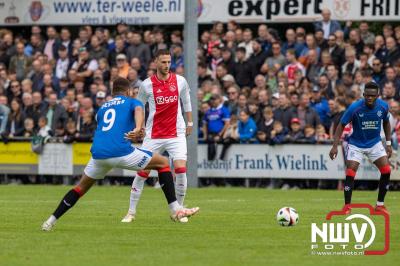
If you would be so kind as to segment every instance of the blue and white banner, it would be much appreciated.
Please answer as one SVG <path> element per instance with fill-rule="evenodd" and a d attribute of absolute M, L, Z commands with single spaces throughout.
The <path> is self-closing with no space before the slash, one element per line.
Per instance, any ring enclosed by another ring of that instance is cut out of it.
<path fill-rule="evenodd" d="M 198 177 L 241 178 L 287 178 L 320 179 L 344 179 L 346 170 L 344 162 L 342 150 L 340 148 L 337 158 L 332 161 L 329 157 L 330 145 L 298 145 L 292 144 L 269 146 L 271 145 L 253 144 L 240 144 L 236 145 L 232 145 L 227 152 L 225 160 L 216 159 L 212 161 L 207 161 L 207 145 L 199 145 L 198 150 Z M 377 168 L 365 157 L 360 166 L 356 176 L 356 180 L 379 180 L 380 174 Z M 399 163 L 396 153 L 391 158 L 392 173 L 391 180 L 400 180 L 400 174 Z M 223 146 L 218 146 L 217 158 L 219 155 Z"/>

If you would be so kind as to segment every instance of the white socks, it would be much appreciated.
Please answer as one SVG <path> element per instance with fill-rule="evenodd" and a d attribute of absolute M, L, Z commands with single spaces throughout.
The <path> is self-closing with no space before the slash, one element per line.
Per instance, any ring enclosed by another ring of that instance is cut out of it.
<path fill-rule="evenodd" d="M 182 167 L 180 168 L 176 168 L 175 171 L 176 176 L 175 185 L 175 191 L 177 200 L 180 205 L 183 206 L 183 204 L 185 197 L 187 188 L 187 184 L 186 167 Z"/>
<path fill-rule="evenodd" d="M 57 218 L 53 215 L 51 215 L 46 222 L 49 224 L 54 224 L 57 220 Z"/>
<path fill-rule="evenodd" d="M 380 202 L 378 200 L 376 205 L 379 206 L 384 206 L 384 202 Z"/>
<path fill-rule="evenodd" d="M 183 208 L 182 207 L 177 201 L 173 201 L 175 202 L 170 203 L 168 206 L 170 210 L 171 214 L 173 214 L 177 211 Z"/>
<path fill-rule="evenodd" d="M 134 182 L 133 180 L 130 197 L 129 211 L 127 211 L 131 214 L 135 214 L 136 213 L 136 209 L 141 196 L 141 195 L 144 185 L 146 178 L 139 175 L 145 175 L 143 174 L 138 172 L 135 177 Z"/>

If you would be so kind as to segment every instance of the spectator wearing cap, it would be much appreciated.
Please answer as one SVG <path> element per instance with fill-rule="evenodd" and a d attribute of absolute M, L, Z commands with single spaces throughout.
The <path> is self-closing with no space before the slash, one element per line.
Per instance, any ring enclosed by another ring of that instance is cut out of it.
<path fill-rule="evenodd" d="M 181 43 L 176 43 L 171 46 L 172 52 L 171 60 L 171 64 L 170 69 L 174 72 L 179 67 L 184 67 L 184 60 L 183 51 L 183 47 Z"/>
<path fill-rule="evenodd" d="M 16 73 L 16 77 L 18 81 L 22 81 L 25 78 L 29 71 L 32 63 L 32 59 L 29 57 L 25 55 L 24 51 L 25 45 L 21 42 L 20 42 L 16 44 L 16 54 L 10 58 L 9 68 L 10 72 L 14 72 Z"/>
<path fill-rule="evenodd" d="M 248 60 L 249 64 L 255 69 L 253 75 L 256 75 L 260 73 L 261 66 L 262 66 L 266 59 L 268 55 L 266 51 L 262 50 L 262 40 L 258 39 L 256 39 L 256 40 L 252 42 L 253 53 L 250 56 Z M 254 77 L 255 76 L 251 77 L 254 78 Z"/>
<path fill-rule="evenodd" d="M 281 121 L 284 127 L 289 128 L 290 123 L 291 119 L 291 113 L 290 111 L 292 107 L 291 106 L 288 98 L 286 94 L 282 93 L 280 93 L 278 102 L 279 106 L 273 111 L 273 115 L 275 120 Z"/>
<path fill-rule="evenodd" d="M 301 130 L 300 120 L 297 118 L 292 118 L 290 122 L 290 129 L 288 135 L 285 136 L 285 140 L 284 141 L 288 143 L 297 143 L 301 142 L 304 138 L 304 134 L 302 128 Z"/>
<path fill-rule="evenodd" d="M 321 91 L 319 87 L 318 86 L 314 86 L 312 90 L 312 97 L 310 103 L 310 107 L 314 109 L 317 113 L 319 116 L 321 122 L 327 130 L 328 129 L 329 129 L 331 121 L 330 118 L 330 110 L 328 102 L 325 98 L 321 96 Z"/>
<path fill-rule="evenodd" d="M 60 80 L 60 79 L 68 77 L 67 76 L 68 70 L 69 70 L 72 64 L 72 61 L 69 59 L 68 54 L 67 48 L 63 45 L 60 45 L 58 49 L 58 58 L 56 61 L 55 70 L 55 74 L 56 78 Z"/>
<path fill-rule="evenodd" d="M 129 45 L 126 51 L 129 62 L 132 58 L 139 58 L 140 62 L 147 68 L 147 67 L 151 60 L 151 54 L 150 49 L 148 45 L 142 42 L 142 37 L 140 33 L 136 31 L 132 31 L 128 33 L 128 39 Z"/>
<path fill-rule="evenodd" d="M 225 131 L 229 124 L 230 114 L 228 109 L 223 106 L 221 96 L 217 94 L 213 94 L 210 99 L 210 109 L 204 114 L 203 121 L 203 128 L 204 136 L 208 145 L 208 160 L 214 160 L 216 153 L 216 142 L 220 141 Z"/>
<path fill-rule="evenodd" d="M 94 110 L 95 115 L 100 108 L 106 101 L 106 93 L 103 91 L 98 91 L 96 94 L 96 95 Z"/>
<path fill-rule="evenodd" d="M 90 46 L 90 58 L 94 59 L 98 61 L 101 59 L 99 58 L 108 58 L 108 50 L 104 47 L 102 46 L 98 36 L 94 35 L 91 37 Z"/>
<path fill-rule="evenodd" d="M 116 66 L 117 63 L 116 58 L 119 54 L 125 54 L 126 52 L 125 43 L 123 39 L 120 36 L 116 36 L 115 41 L 115 47 L 109 52 L 108 61 L 109 61 L 111 66 Z"/>
<path fill-rule="evenodd" d="M 339 22 L 331 19 L 331 12 L 328 8 L 324 8 L 322 11 L 322 21 L 315 22 L 314 25 L 315 31 L 319 29 L 322 29 L 324 33 L 324 38 L 327 39 L 328 39 L 329 35 L 336 32 L 336 31 L 340 31 L 342 30 Z"/>
<path fill-rule="evenodd" d="M 241 87 L 248 86 L 253 86 L 254 69 L 253 69 L 251 65 L 245 58 L 246 51 L 244 47 L 238 47 L 236 50 L 236 57 L 237 61 L 235 64 L 234 68 L 233 75 L 236 79 L 237 84 Z"/>
<path fill-rule="evenodd" d="M 241 110 L 239 114 L 238 130 L 240 143 L 249 143 L 251 139 L 253 139 L 254 138 L 257 131 L 257 127 L 255 122 L 250 116 L 249 112 L 245 110 Z"/>
<path fill-rule="evenodd" d="M 301 127 L 304 128 L 306 124 L 307 125 L 311 125 L 316 128 L 316 125 L 320 124 L 320 120 L 319 116 L 315 110 L 309 106 L 310 104 L 310 99 L 308 95 L 309 94 L 301 94 L 299 97 L 299 102 L 298 106 L 291 109 L 291 118 L 295 117 L 299 119 Z"/>
<path fill-rule="evenodd" d="M 127 57 L 123 54 L 118 54 L 116 58 L 117 65 L 116 65 L 118 69 L 118 76 L 123 78 L 127 78 L 130 67 L 127 61 Z"/>
<path fill-rule="evenodd" d="M 72 65 L 72 69 L 76 70 L 77 72 L 77 77 L 84 78 L 86 86 L 87 85 L 89 85 L 92 80 L 92 76 L 94 72 L 94 71 L 98 69 L 98 63 L 95 59 L 91 59 L 88 51 L 86 47 L 82 47 L 80 48 L 79 49 L 79 53 L 78 60 Z"/>
<path fill-rule="evenodd" d="M 236 83 L 235 79 L 232 75 L 228 74 L 227 74 L 223 76 L 221 80 L 222 80 L 223 84 L 224 91 L 225 90 L 226 90 L 230 87 L 235 85 Z"/>

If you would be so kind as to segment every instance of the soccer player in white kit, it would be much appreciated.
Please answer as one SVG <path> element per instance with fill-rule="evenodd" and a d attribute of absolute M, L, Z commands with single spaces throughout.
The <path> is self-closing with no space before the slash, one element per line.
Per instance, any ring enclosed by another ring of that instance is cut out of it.
<path fill-rule="evenodd" d="M 172 159 L 176 177 L 175 186 L 175 190 L 178 203 L 182 206 L 185 198 L 187 187 L 186 165 L 187 157 L 187 148 L 186 137 L 192 133 L 193 123 L 190 99 L 190 89 L 188 84 L 184 77 L 170 72 L 171 56 L 169 51 L 165 49 L 158 51 L 155 58 L 157 69 L 156 74 L 142 82 L 138 94 L 138 100 L 144 104 L 148 101 L 150 110 L 148 116 L 142 148 L 155 152 L 162 153 L 166 150 Z M 145 180 L 149 177 L 149 171 L 138 171 L 132 184 L 129 209 L 127 214 L 121 221 L 127 223 L 132 222 L 135 218 L 137 205 L 139 201 L 144 185 Z M 187 120 L 187 125 L 183 117 L 180 101 L 181 101 Z M 187 222 L 187 219 L 180 219 L 181 222 Z"/>

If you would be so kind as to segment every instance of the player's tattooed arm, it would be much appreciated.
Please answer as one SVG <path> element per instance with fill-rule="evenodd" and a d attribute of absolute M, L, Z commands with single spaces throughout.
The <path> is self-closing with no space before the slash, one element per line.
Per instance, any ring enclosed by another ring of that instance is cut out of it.
<path fill-rule="evenodd" d="M 329 155 L 332 160 L 334 160 L 336 157 L 338 153 L 338 146 L 340 142 L 340 138 L 343 132 L 345 125 L 344 125 L 341 123 L 339 123 L 335 132 L 333 143 L 333 145 L 330 151 Z"/>

